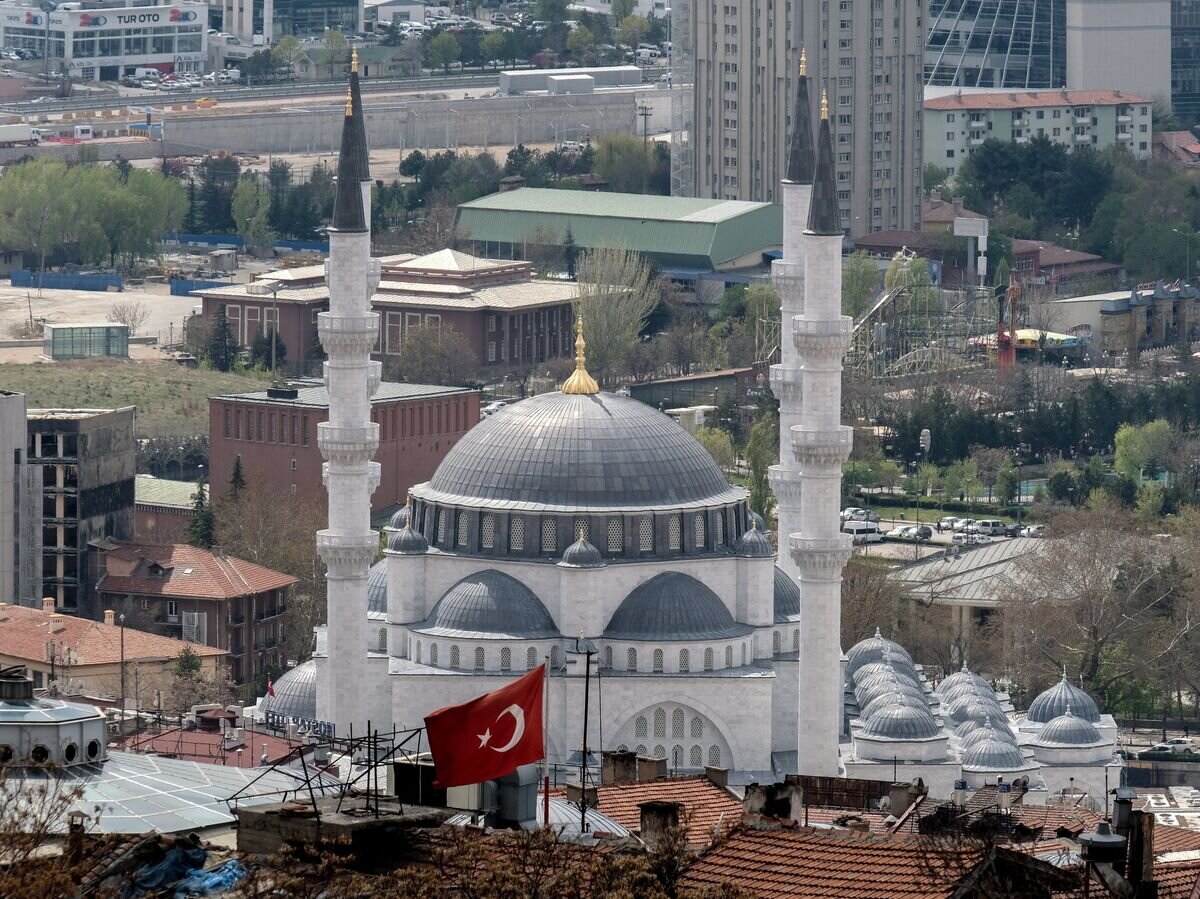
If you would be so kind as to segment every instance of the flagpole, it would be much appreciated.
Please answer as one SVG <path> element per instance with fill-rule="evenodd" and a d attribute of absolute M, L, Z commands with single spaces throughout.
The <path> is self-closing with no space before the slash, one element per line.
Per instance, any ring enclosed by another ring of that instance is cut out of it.
<path fill-rule="evenodd" d="M 550 658 L 548 654 L 544 659 L 543 710 L 543 815 L 544 826 L 548 828 L 550 824 L 549 817 L 549 795 L 550 783 L 548 749 L 549 710 L 549 669 Z"/>

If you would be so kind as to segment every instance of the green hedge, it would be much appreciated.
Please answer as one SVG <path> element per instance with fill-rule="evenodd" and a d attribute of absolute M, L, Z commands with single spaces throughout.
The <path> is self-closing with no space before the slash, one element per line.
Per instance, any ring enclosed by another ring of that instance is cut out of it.
<path fill-rule="evenodd" d="M 916 498 L 905 495 L 885 494 L 855 494 L 854 498 L 861 500 L 865 505 L 883 507 L 915 507 L 919 505 L 921 509 L 949 514 L 954 513 L 971 513 L 977 516 L 982 515 L 995 517 L 1006 516 L 1013 516 L 1013 509 L 999 503 L 947 501 L 943 502 L 934 497 L 926 497 Z"/>
<path fill-rule="evenodd" d="M 1200 753 L 1187 751 L 1183 752 L 1163 751 L 1154 752 L 1147 750 L 1138 753 L 1136 758 L 1140 760 L 1167 761 L 1200 762 Z"/>

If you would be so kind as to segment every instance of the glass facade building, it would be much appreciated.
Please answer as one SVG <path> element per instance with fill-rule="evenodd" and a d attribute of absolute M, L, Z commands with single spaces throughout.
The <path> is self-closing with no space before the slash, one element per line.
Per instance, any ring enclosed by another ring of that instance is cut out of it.
<path fill-rule="evenodd" d="M 322 35 L 327 30 L 339 30 L 349 34 L 359 29 L 360 9 L 358 0 L 275 0 L 271 3 L 272 35 L 275 40 L 287 34 L 300 37 Z"/>
<path fill-rule="evenodd" d="M 1200 118 L 1200 0 L 1171 0 L 1171 86 L 1172 104 L 1175 112 L 1187 119 Z"/>
<path fill-rule="evenodd" d="M 100 324 L 75 324 L 45 325 L 43 341 L 43 355 L 57 361 L 95 357 L 128 357 L 129 328 L 125 325 L 104 323 Z"/>
<path fill-rule="evenodd" d="M 925 51 L 925 84 L 931 86 L 978 87 L 1024 89 L 1058 89 L 1066 85 L 1066 0 L 931 0 L 928 12 L 928 33 Z M 1190 0 L 1199 6 L 1200 0 Z"/>

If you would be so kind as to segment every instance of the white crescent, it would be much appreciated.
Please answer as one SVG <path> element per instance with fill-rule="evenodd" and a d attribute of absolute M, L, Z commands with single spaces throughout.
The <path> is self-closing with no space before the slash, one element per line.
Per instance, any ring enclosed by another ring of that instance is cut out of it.
<path fill-rule="evenodd" d="M 507 744 L 501 747 L 489 747 L 499 753 L 507 752 L 517 745 L 523 737 L 525 729 L 525 721 L 523 708 L 517 704 L 512 704 L 501 712 L 496 718 L 496 722 L 506 714 L 510 714 L 513 718 L 515 723 L 515 729 L 513 735 Z"/>

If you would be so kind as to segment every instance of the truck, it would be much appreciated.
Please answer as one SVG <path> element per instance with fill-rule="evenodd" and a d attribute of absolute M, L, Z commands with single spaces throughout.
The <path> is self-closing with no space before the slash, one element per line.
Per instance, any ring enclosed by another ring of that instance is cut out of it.
<path fill-rule="evenodd" d="M 136 67 L 134 70 L 135 77 L 142 79 L 152 79 L 156 81 L 162 78 L 163 73 L 160 69 L 151 67 Z"/>
<path fill-rule="evenodd" d="M 0 147 L 34 146 L 40 142 L 41 132 L 26 123 L 0 125 Z"/>

